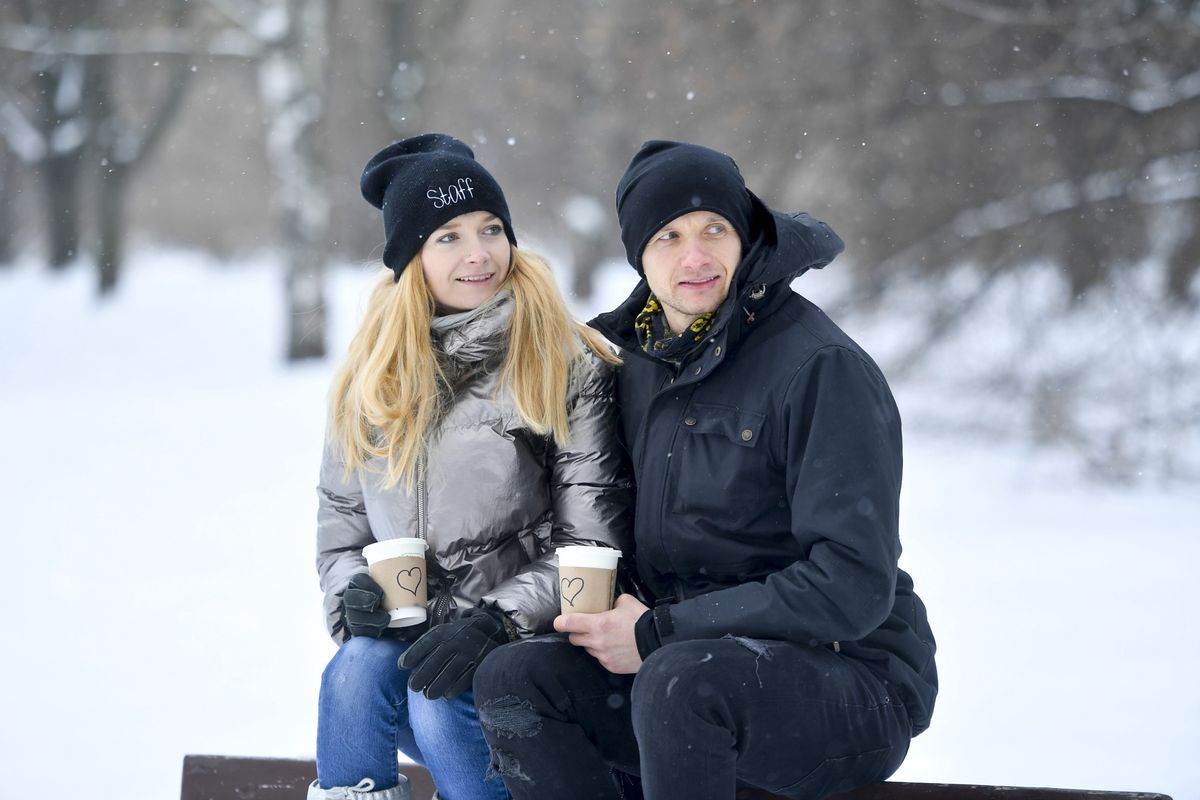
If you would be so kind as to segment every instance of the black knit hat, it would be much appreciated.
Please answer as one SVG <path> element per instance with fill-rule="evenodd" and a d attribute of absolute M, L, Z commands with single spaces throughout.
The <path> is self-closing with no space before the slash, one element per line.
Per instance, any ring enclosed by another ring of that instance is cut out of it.
<path fill-rule="evenodd" d="M 703 146 L 669 141 L 653 140 L 645 142 L 630 163 L 617 188 L 616 203 L 621 235 L 630 264 L 642 275 L 642 252 L 652 236 L 670 221 L 686 213 L 702 210 L 718 213 L 730 222 L 741 240 L 743 252 L 747 251 L 751 238 L 752 197 L 736 164 L 729 156 Z"/>
<path fill-rule="evenodd" d="M 491 174 L 474 159 L 473 151 L 463 142 L 447 134 L 428 133 L 393 143 L 373 156 L 364 169 L 360 181 L 361 194 L 371 204 L 382 211 L 386 240 L 383 256 L 383 263 L 393 270 L 397 281 L 408 264 L 420 251 L 428 235 L 455 217 L 475 211 L 486 211 L 496 215 L 502 222 L 508 239 L 515 247 L 516 239 L 503 192 Z"/>

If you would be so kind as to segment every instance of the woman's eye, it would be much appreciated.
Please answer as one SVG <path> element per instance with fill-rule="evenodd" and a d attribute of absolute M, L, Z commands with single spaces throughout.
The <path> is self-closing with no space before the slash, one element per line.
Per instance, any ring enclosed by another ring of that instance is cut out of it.
<path fill-rule="evenodd" d="M 458 239 L 458 234 L 451 232 L 449 232 L 437 238 L 436 242 L 443 243 L 450 243 Z"/>
<path fill-rule="evenodd" d="M 503 226 L 498 224 L 488 225 L 483 231 L 483 234 L 489 236 L 495 236 L 503 233 Z"/>

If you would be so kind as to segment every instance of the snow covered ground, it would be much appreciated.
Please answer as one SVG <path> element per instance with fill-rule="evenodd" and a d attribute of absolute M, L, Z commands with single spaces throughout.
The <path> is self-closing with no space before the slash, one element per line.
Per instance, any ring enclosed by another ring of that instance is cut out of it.
<path fill-rule="evenodd" d="M 0 470 L 7 617 L 0 680 L 0 800 L 12 800 L 53 789 L 101 800 L 158 800 L 177 796 L 182 755 L 189 753 L 312 756 L 318 675 L 334 648 L 324 634 L 312 555 L 316 476 L 326 387 L 335 359 L 294 368 L 282 364 L 281 274 L 271 259 L 228 267 L 189 253 L 155 250 L 135 253 L 118 296 L 97 304 L 85 269 L 54 276 L 28 263 L 0 274 Z M 932 728 L 917 740 L 896 779 L 1166 792 L 1179 800 L 1200 800 L 1200 627 L 1191 579 L 1200 560 L 1200 494 L 1194 486 L 1118 488 L 1085 483 L 1072 462 L 1018 446 L 937 439 L 909 429 L 903 502 L 904 567 L 913 574 L 938 636 L 942 690 Z M 344 348 L 369 280 L 363 270 L 344 268 L 329 278 L 333 352 Z M 632 273 L 608 275 L 604 302 L 622 297 Z M 897 386 L 901 407 L 919 400 L 920 389 Z"/>

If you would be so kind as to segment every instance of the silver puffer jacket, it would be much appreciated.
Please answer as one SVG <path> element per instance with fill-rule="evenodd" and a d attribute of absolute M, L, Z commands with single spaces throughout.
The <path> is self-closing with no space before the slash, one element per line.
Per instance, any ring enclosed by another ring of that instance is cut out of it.
<path fill-rule="evenodd" d="M 320 469 L 317 545 L 317 562 L 329 632 L 338 643 L 345 638 L 340 621 L 341 596 L 351 576 L 366 569 L 362 548 L 376 540 L 416 536 L 427 540 L 430 617 L 438 618 L 450 602 L 462 608 L 482 603 L 504 611 L 523 636 L 547 631 L 559 608 L 557 566 L 552 547 L 561 544 L 600 544 L 627 550 L 630 539 L 632 491 L 618 439 L 612 368 L 589 353 L 573 369 L 568 396 L 570 437 L 563 446 L 530 430 L 521 418 L 507 389 L 496 392 L 514 302 L 506 292 L 455 327 L 433 331 L 434 345 L 453 388 L 453 400 L 420 459 L 414 489 L 381 487 L 382 464 L 377 461 L 345 481 L 344 464 L 327 446 Z"/>

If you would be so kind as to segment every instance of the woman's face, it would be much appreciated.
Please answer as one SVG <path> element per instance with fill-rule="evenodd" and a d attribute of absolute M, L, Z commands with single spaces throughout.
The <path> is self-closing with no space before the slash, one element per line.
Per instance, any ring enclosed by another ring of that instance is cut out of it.
<path fill-rule="evenodd" d="M 488 211 L 475 211 L 455 217 L 433 232 L 421 249 L 424 277 L 440 311 L 459 312 L 476 308 L 494 296 L 506 277 L 510 266 L 511 248 L 502 223 L 498 217 Z"/>

